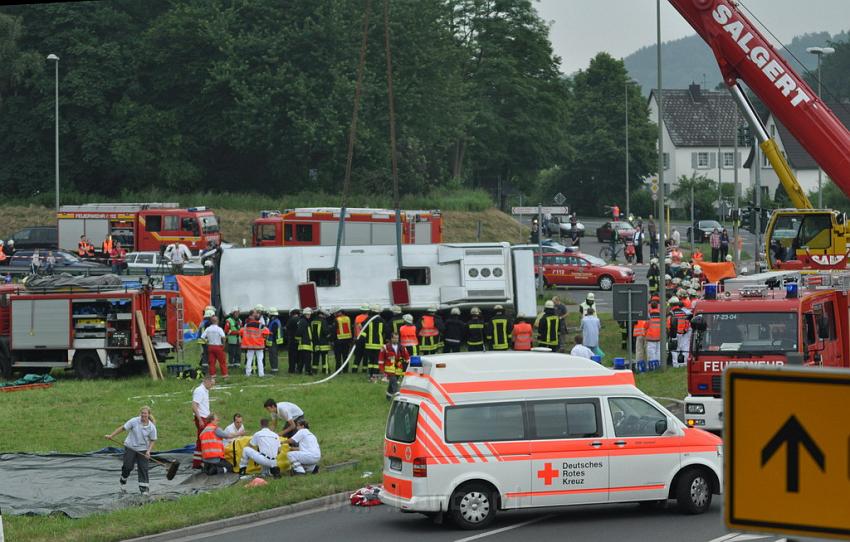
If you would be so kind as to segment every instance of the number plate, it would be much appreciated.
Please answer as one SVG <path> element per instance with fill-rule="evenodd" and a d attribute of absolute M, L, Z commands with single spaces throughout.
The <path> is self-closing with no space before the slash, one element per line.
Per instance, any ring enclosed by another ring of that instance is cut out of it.
<path fill-rule="evenodd" d="M 402 462 L 400 458 L 391 457 L 390 460 L 390 468 L 393 470 L 398 471 L 402 471 Z"/>

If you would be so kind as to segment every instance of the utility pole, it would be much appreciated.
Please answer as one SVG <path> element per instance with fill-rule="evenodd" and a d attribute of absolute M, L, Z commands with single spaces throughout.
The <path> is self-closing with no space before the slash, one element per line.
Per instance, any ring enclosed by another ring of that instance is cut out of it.
<path fill-rule="evenodd" d="M 755 226 L 755 241 L 754 264 L 754 269 L 757 273 L 760 258 L 761 236 L 761 163 L 762 157 L 761 150 L 757 142 L 754 139 L 754 144 L 755 152 L 754 157 L 756 161 L 755 176 L 755 186 L 754 190 L 755 208 L 756 214 L 754 222 Z"/>
<path fill-rule="evenodd" d="M 661 51 L 661 0 L 657 0 L 657 85 L 658 127 L 658 165 L 659 207 L 661 211 L 659 215 L 659 231 L 661 252 L 659 256 L 660 289 L 659 287 L 660 301 L 661 335 L 660 339 L 660 360 L 658 360 L 662 370 L 666 370 L 667 313 L 666 300 L 666 282 L 664 278 L 666 274 L 665 218 L 664 207 L 665 198 L 663 148 L 662 70 Z"/>
<path fill-rule="evenodd" d="M 625 83 L 625 162 L 625 166 L 626 208 L 626 218 L 631 216 L 630 210 L 629 161 L 629 81 L 627 76 Z"/>
<path fill-rule="evenodd" d="M 735 218 L 733 222 L 733 235 L 735 246 L 733 252 L 735 255 L 735 262 L 740 269 L 740 260 L 741 252 L 739 246 L 739 228 L 740 218 L 739 195 L 739 159 L 738 140 L 739 118 L 739 112 L 737 107 L 735 107 L 734 116 L 735 133 L 734 134 L 734 154 L 733 158 L 734 170 L 733 179 L 734 177 L 734 214 Z"/>

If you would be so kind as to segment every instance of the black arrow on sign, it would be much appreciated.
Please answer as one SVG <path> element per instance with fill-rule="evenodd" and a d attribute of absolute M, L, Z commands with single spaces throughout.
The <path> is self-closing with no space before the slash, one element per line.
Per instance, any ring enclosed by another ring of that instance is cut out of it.
<path fill-rule="evenodd" d="M 799 448 L 802 444 L 823 472 L 825 468 L 825 455 L 793 414 L 783 425 L 763 448 L 761 454 L 761 465 L 764 466 L 780 448 L 783 444 L 787 444 L 786 471 L 786 492 L 799 492 Z"/>

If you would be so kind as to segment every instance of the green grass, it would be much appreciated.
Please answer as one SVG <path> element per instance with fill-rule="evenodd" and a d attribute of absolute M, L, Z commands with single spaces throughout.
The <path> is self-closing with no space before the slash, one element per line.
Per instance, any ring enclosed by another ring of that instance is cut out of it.
<path fill-rule="evenodd" d="M 242 483 L 212 492 L 76 519 L 58 516 L 5 516 L 7 539 L 22 542 L 53 540 L 105 542 L 154 533 L 266 509 L 354 488 L 380 479 L 382 440 L 388 405 L 384 398 L 385 385 L 366 383 L 364 375 L 342 375 L 331 382 L 315 386 L 293 386 L 310 378 L 283 376 L 260 380 L 235 374 L 211 391 L 211 409 L 227 419 L 236 411 L 244 415 L 249 430 L 256 430 L 260 418 L 266 415 L 262 405 L 265 398 L 292 401 L 303 408 L 322 447 L 324 466 L 355 460 L 358 466 L 315 476 L 286 478 L 249 490 Z M 198 382 L 173 379 L 157 382 L 141 376 L 116 380 L 80 381 L 55 373 L 59 381 L 49 389 L 4 394 L 0 409 L 1 451 L 58 452 L 86 452 L 111 444 L 102 436 L 136 414 L 142 405 L 151 405 L 159 432 L 158 449 L 168 449 L 194 442 L 195 432 L 190 413 L 191 391 Z M 652 396 L 682 398 L 685 394 L 685 371 L 666 370 L 636 376 L 638 386 Z M 601 344 L 609 366 L 614 357 L 626 355 L 621 347 L 619 327 L 609 314 L 602 314 Z M 578 312 L 571 305 L 569 320 L 571 334 L 578 324 Z M 189 364 L 198 358 L 196 345 L 185 355 Z M 360 477 L 365 470 L 374 473 L 366 479 Z M 287 367 L 285 356 L 281 358 L 281 369 Z"/>

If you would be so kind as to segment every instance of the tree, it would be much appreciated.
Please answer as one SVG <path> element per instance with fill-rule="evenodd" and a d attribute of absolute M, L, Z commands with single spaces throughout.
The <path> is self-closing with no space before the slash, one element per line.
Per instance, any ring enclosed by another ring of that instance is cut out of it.
<path fill-rule="evenodd" d="M 691 204 L 693 200 L 694 214 L 696 219 L 711 217 L 716 215 L 717 198 L 717 185 L 716 181 L 701 175 L 694 174 L 689 177 L 684 175 L 679 178 L 677 187 L 669 194 L 670 199 L 674 201 L 681 207 L 688 209 L 688 215 Z"/>

